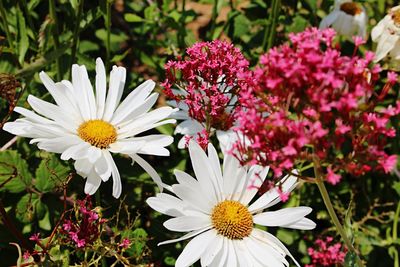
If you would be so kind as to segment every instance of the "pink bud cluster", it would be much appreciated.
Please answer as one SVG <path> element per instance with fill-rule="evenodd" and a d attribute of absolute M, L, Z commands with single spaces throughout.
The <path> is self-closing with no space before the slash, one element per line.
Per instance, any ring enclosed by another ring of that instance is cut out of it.
<path fill-rule="evenodd" d="M 90 200 L 90 196 L 88 196 L 82 200 L 77 200 L 77 209 L 74 219 L 71 215 L 69 219 L 65 219 L 62 226 L 59 230 L 61 234 L 65 236 L 65 241 L 70 244 L 74 245 L 78 248 L 82 248 L 90 245 L 99 238 L 101 233 L 100 228 L 107 220 L 100 218 L 98 213 L 92 209 L 92 204 Z"/>
<path fill-rule="evenodd" d="M 378 108 L 378 105 L 396 82 L 398 77 L 393 73 L 388 73 L 388 81 L 382 90 L 375 91 L 375 87 L 382 71 L 379 65 L 372 65 L 373 52 L 366 52 L 364 57 L 342 55 L 339 49 L 334 43 L 335 32 L 331 29 L 321 30 L 310 28 L 303 32 L 289 35 L 290 42 L 274 48 L 260 58 L 260 65 L 247 78 L 247 87 L 242 90 L 239 100 L 244 107 L 238 115 L 239 126 L 237 130 L 246 136 L 246 141 L 237 143 L 238 157 L 244 163 L 271 165 L 276 176 L 280 176 L 284 170 L 292 170 L 297 163 L 317 159 L 326 170 L 328 183 L 335 184 L 340 181 L 339 169 L 357 176 L 372 170 L 390 171 L 395 165 L 397 157 L 388 155 L 385 151 L 387 137 L 394 137 L 396 133 L 389 125 L 390 118 L 400 113 L 400 103 L 396 107 Z"/>
<path fill-rule="evenodd" d="M 332 237 L 327 237 L 324 239 L 317 239 L 315 242 L 315 248 L 308 248 L 308 253 L 311 258 L 311 264 L 304 265 L 306 267 L 316 267 L 341 266 L 343 265 L 346 253 L 341 243 L 334 243 Z"/>
<path fill-rule="evenodd" d="M 187 58 L 174 61 L 170 61 L 165 65 L 166 73 L 166 80 L 161 84 L 165 89 L 164 91 L 168 97 L 174 100 L 178 103 L 182 102 L 187 106 L 189 117 L 201 123 L 209 135 L 211 128 L 219 130 L 229 130 L 234 124 L 237 107 L 236 102 L 237 96 L 242 86 L 244 73 L 248 72 L 249 63 L 244 57 L 238 48 L 225 41 L 216 40 L 211 42 L 200 42 L 195 44 L 186 50 Z M 199 134 L 198 140 L 208 139 L 204 132 Z"/>

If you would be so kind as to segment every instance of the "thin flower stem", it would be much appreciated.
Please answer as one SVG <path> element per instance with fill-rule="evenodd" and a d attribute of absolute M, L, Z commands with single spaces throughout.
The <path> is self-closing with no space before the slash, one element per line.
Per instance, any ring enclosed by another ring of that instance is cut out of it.
<path fill-rule="evenodd" d="M 8 24 L 7 21 L 6 12 L 3 5 L 3 1 L 1 0 L 0 3 L 0 13 L 2 18 L 3 26 L 9 46 L 12 51 L 15 51 L 14 42 L 13 36 L 11 34 L 9 30 Z"/>
<path fill-rule="evenodd" d="M 77 47 L 79 39 L 79 34 L 80 24 L 81 18 L 83 11 L 84 0 L 80 0 L 79 3 L 78 10 L 76 18 L 76 23 L 75 25 L 73 37 L 73 41 L 71 53 L 71 59 L 72 63 L 75 63 L 75 59 L 76 55 Z"/>
<path fill-rule="evenodd" d="M 317 159 L 314 159 L 314 169 L 316 178 L 315 179 L 317 185 L 322 197 L 327 210 L 338 232 L 342 238 L 348 250 L 356 255 L 357 266 L 359 267 L 363 267 L 364 266 L 356 250 L 353 246 L 338 218 L 334 209 L 331 201 L 320 172 L 320 167 L 319 163 Z"/>
<path fill-rule="evenodd" d="M 274 0 L 272 8 L 273 8 L 271 16 L 272 20 L 270 20 L 271 25 L 269 33 L 268 43 L 266 48 L 264 47 L 265 52 L 266 51 L 270 49 L 272 47 L 276 32 L 276 26 L 280 10 L 280 6 L 281 6 L 280 0 Z"/>
<path fill-rule="evenodd" d="M 58 23 L 55 8 L 55 0 L 49 0 L 49 11 L 51 19 L 53 23 L 53 28 L 52 26 L 53 34 L 54 48 L 57 52 L 58 51 L 59 45 L 59 40 Z M 61 75 L 61 70 L 59 57 L 58 56 L 55 60 L 56 66 L 56 70 L 57 80 L 61 80 L 62 76 Z"/>
<path fill-rule="evenodd" d="M 212 11 L 211 24 L 210 35 L 210 39 L 213 39 L 214 34 L 215 30 L 217 16 L 218 10 L 218 4 L 219 0 L 214 0 L 213 10 Z"/>
<path fill-rule="evenodd" d="M 108 70 L 110 65 L 110 59 L 111 35 L 111 10 L 112 0 L 107 0 L 106 11 L 106 17 L 105 24 L 107 33 L 106 38 L 106 70 Z"/>

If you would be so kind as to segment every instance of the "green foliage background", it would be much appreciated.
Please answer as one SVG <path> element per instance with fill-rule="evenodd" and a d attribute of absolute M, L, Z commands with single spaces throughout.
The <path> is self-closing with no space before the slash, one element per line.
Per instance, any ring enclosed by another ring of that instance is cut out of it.
<path fill-rule="evenodd" d="M 233 1 L 211 0 L 195 1 L 142 1 L 26 0 L 0 0 L 0 73 L 12 74 L 22 83 L 16 92 L 19 97 L 17 105 L 29 108 L 26 99 L 29 93 L 50 101 L 50 97 L 38 78 L 38 72 L 44 70 L 55 80 L 70 79 L 70 68 L 73 63 L 86 65 L 90 77 L 94 77 L 95 57 L 102 57 L 108 69 L 114 64 L 126 66 L 128 72 L 125 95 L 143 81 L 150 78 L 161 82 L 164 76 L 164 65 L 168 60 L 184 54 L 185 48 L 200 40 L 227 39 L 239 47 L 254 67 L 260 55 L 272 46 L 284 42 L 289 32 L 299 32 L 309 26 L 318 26 L 321 19 L 328 14 L 333 0 L 281 0 L 281 10 L 273 13 L 272 0 Z M 0 199 L 16 229 L 21 231 L 25 240 L 34 233 L 40 232 L 42 237 L 48 237 L 56 225 L 63 211 L 63 196 L 66 189 L 68 199 L 83 198 L 84 180 L 74 173 L 72 163 L 59 161 L 59 156 L 40 151 L 26 139 L 20 138 L 9 149 L 0 152 Z M 374 173 L 364 177 L 345 177 L 339 185 L 329 187 L 329 192 L 349 234 L 368 266 L 399 266 L 400 239 L 397 234 L 400 207 L 399 203 L 400 189 L 399 176 Z M 129 237 L 135 241 L 133 246 L 126 252 L 132 265 L 153 264 L 157 266 L 172 266 L 183 247 L 183 243 L 161 247 L 155 245 L 161 241 L 174 238 L 178 235 L 168 231 L 161 225 L 166 218 L 151 210 L 145 203 L 146 198 L 155 195 L 156 189 L 150 177 L 137 166 L 132 166 L 128 158 L 116 157 L 123 184 L 123 194 L 120 201 L 111 197 L 111 181 L 101 185 L 95 200 L 97 206 L 101 206 L 104 217 L 113 218 L 109 225 L 117 238 Z M 311 218 L 317 222 L 318 227 L 313 231 L 306 232 L 280 229 L 268 229 L 285 243 L 294 256 L 304 264 L 308 263 L 307 248 L 313 245 L 315 239 L 326 234 L 337 236 L 315 185 L 303 183 L 285 206 L 307 205 L 314 209 Z M 170 158 L 154 157 L 147 158 L 160 174 L 164 181 L 170 184 L 174 182 L 173 169 L 192 171 L 186 150 L 177 150 L 177 137 L 175 142 L 170 148 L 171 154 Z M 2 266 L 16 265 L 19 251 L 8 242 L 19 242 L 4 224 L 0 224 L 0 257 Z M 66 247 L 55 246 L 50 252 L 51 257 L 45 260 L 44 266 L 65 266 L 81 263 L 84 256 Z M 366 7 L 369 18 L 369 31 L 386 13 L 388 9 L 396 4 L 394 0 L 365 0 L 361 3 Z M 9 114 L 9 103 L 4 99 L 0 99 L 0 121 L 17 119 L 17 114 Z M 0 135 L 0 148 L 14 137 L 1 130 Z M 399 138 L 392 141 L 390 151 L 399 154 Z M 157 129 L 161 133 L 173 134 L 173 126 L 167 126 Z M 349 40 L 342 39 L 343 50 L 351 47 Z M 347 266 L 353 266 L 352 258 L 349 254 L 346 260 Z M 103 259 L 102 266 L 108 266 L 113 260 Z M 365 47 L 374 50 L 374 44 L 369 40 Z M 398 92 L 391 92 L 391 100 L 398 98 Z M 160 98 L 159 105 L 163 105 L 164 99 Z"/>

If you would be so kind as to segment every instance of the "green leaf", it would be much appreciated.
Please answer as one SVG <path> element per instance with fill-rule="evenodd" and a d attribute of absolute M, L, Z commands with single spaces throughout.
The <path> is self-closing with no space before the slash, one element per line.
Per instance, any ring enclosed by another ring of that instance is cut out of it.
<path fill-rule="evenodd" d="M 157 68 L 157 66 L 153 59 L 146 54 L 147 53 L 141 52 L 140 55 L 140 59 L 142 62 L 143 63 L 148 66 L 153 68 Z"/>
<path fill-rule="evenodd" d="M 146 243 L 148 239 L 148 235 L 146 231 L 142 228 L 138 228 L 133 231 L 129 231 L 125 232 L 122 236 L 122 238 L 126 238 L 126 237 L 130 239 L 132 244 L 129 249 L 126 250 L 127 253 L 132 256 L 138 257 L 142 254 L 146 247 Z"/>
<path fill-rule="evenodd" d="M 345 257 L 345 261 L 344 263 L 345 267 L 356 267 L 357 265 L 357 260 L 356 262 L 357 256 L 354 252 L 348 252 Z"/>
<path fill-rule="evenodd" d="M 26 53 L 29 47 L 29 41 L 26 28 L 26 24 L 25 19 L 22 12 L 18 8 L 17 10 L 17 14 L 18 34 L 18 60 L 21 65 L 23 65 Z"/>
<path fill-rule="evenodd" d="M 139 22 L 143 22 L 144 20 L 143 18 L 135 14 L 130 13 L 126 13 L 124 16 L 124 19 L 128 22 L 133 22 L 131 23 Z"/>
<path fill-rule="evenodd" d="M 396 191 L 399 196 L 400 196 L 400 182 L 396 181 L 397 182 L 394 182 L 393 186 L 392 186 L 395 191 Z"/>
<path fill-rule="evenodd" d="M 292 32 L 296 33 L 299 32 L 304 31 L 304 30 L 309 24 L 309 23 L 306 19 L 299 15 L 298 14 L 295 18 L 294 16 L 293 23 L 289 26 L 288 26 L 286 31 L 288 32 Z"/>
<path fill-rule="evenodd" d="M 249 28 L 250 22 L 242 13 L 234 18 L 234 34 L 233 32 L 234 37 L 238 38 L 242 38 L 241 37 L 249 32 Z"/>
<path fill-rule="evenodd" d="M 68 174 L 69 168 L 65 166 L 52 154 L 49 158 L 43 159 L 36 170 L 36 175 L 35 186 L 39 191 L 44 192 L 49 192 L 53 190 L 55 186 L 63 182 Z"/>
<path fill-rule="evenodd" d="M 12 193 L 18 193 L 24 191 L 26 187 L 30 185 L 32 180 L 32 176 L 28 169 L 28 164 L 21 156 L 17 151 L 7 150 L 0 152 L 0 185 L 3 184 L 0 188 L 0 192 L 6 190 Z"/>
<path fill-rule="evenodd" d="M 25 194 L 20 200 L 17 204 L 16 209 L 16 218 L 22 222 L 25 223 L 31 222 L 35 218 L 36 206 L 35 204 L 34 206 L 34 202 L 38 201 L 38 195 L 36 194 Z"/>

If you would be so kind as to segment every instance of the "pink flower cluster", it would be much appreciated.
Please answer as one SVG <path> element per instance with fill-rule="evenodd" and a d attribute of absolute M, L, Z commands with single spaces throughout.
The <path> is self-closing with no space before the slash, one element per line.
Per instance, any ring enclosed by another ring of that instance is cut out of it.
<path fill-rule="evenodd" d="M 78 248 L 82 248 L 86 246 L 91 245 L 94 241 L 98 239 L 100 235 L 100 226 L 106 222 L 106 220 L 100 218 L 98 213 L 92 209 L 92 204 L 90 200 L 90 196 L 88 196 L 83 200 L 77 200 L 77 210 L 75 218 L 65 219 L 62 226 L 59 230 L 61 234 L 66 236 L 66 242 L 74 245 Z"/>
<path fill-rule="evenodd" d="M 274 48 L 260 58 L 260 64 L 251 74 L 247 74 L 247 86 L 242 89 L 239 100 L 244 107 L 238 115 L 239 126 L 237 130 L 246 136 L 246 141 L 237 143 L 235 147 L 242 162 L 252 164 L 271 165 L 276 176 L 280 176 L 283 171 L 293 169 L 298 162 L 318 160 L 325 170 L 327 181 L 334 185 L 341 180 L 339 169 L 357 176 L 372 170 L 381 170 L 388 172 L 396 165 L 396 156 L 390 156 L 384 151 L 387 137 L 395 137 L 395 129 L 388 127 L 390 118 L 400 113 L 400 104 L 396 103 L 396 107 L 378 108 L 378 105 L 397 81 L 397 76 L 393 73 L 388 73 L 388 83 L 379 91 L 373 90 L 382 71 L 379 65 L 372 65 L 373 52 L 366 52 L 364 57 L 343 55 L 333 41 L 336 33 L 331 29 L 321 30 L 310 28 L 303 32 L 289 35 L 290 42 Z"/>
<path fill-rule="evenodd" d="M 315 242 L 315 248 L 308 248 L 308 253 L 311 258 L 311 264 L 304 265 L 306 267 L 342 266 L 343 265 L 346 253 L 344 248 L 343 248 L 341 243 L 334 243 L 332 237 L 326 237 L 325 240 L 321 239 L 317 239 Z"/>
<path fill-rule="evenodd" d="M 227 130 L 233 126 L 235 119 L 237 94 L 240 90 L 244 81 L 242 77 L 248 70 L 249 63 L 237 48 L 227 42 L 216 40 L 211 42 L 200 42 L 195 44 L 186 50 L 187 58 L 174 61 L 170 61 L 165 65 L 166 73 L 166 79 L 162 84 L 165 90 L 166 95 L 178 103 L 182 101 L 188 107 L 188 116 L 204 125 L 208 134 L 210 134 L 210 129 Z M 199 134 L 199 139 L 204 138 L 208 139 L 204 132 Z"/>

